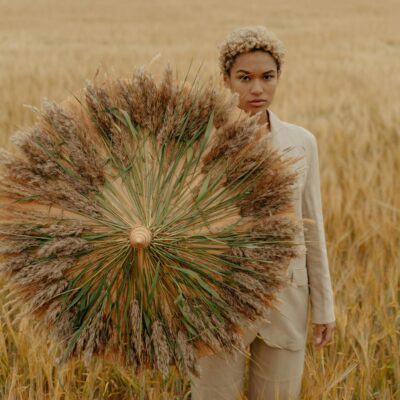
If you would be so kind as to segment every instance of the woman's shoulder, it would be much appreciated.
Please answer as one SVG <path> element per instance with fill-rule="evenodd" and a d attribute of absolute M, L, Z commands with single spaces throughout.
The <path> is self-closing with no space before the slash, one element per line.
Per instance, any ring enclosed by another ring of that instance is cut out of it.
<path fill-rule="evenodd" d="M 282 121 L 281 131 L 278 134 L 286 137 L 281 139 L 287 143 L 291 143 L 291 145 L 298 146 L 304 149 L 305 155 L 306 153 L 307 157 L 311 157 L 318 152 L 318 145 L 317 140 L 314 134 L 304 127 L 290 122 Z"/>
<path fill-rule="evenodd" d="M 282 121 L 283 126 L 285 127 L 287 131 L 288 131 L 294 135 L 299 139 L 303 140 L 303 141 L 308 143 L 311 145 L 317 142 L 315 135 L 306 128 L 302 126 L 292 123 L 286 121 Z"/>
<path fill-rule="evenodd" d="M 282 120 L 275 114 L 269 110 L 270 119 L 272 126 L 272 130 L 277 132 L 276 133 L 281 136 L 287 136 L 289 140 L 293 142 L 293 143 L 311 146 L 316 144 L 316 139 L 313 133 L 304 127 L 293 123 Z"/>

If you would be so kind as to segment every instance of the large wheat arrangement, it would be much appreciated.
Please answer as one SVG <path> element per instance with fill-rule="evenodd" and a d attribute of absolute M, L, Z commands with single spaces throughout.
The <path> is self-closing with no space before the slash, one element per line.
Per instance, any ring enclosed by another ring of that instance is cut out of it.
<path fill-rule="evenodd" d="M 32 314 L 37 327 L 51 333 L 63 350 L 62 361 L 77 355 L 88 361 L 94 356 L 112 357 L 137 372 L 144 367 L 165 372 L 174 364 L 180 372 L 198 374 L 196 359 L 205 353 L 242 347 L 240 322 L 262 316 L 267 308 L 273 306 L 277 291 L 286 285 L 285 273 L 288 263 L 302 248 L 294 239 L 302 225 L 292 215 L 292 188 L 296 178 L 292 160 L 272 149 L 266 135 L 256 122 L 259 117 L 237 112 L 236 103 L 214 89 L 211 85 L 179 83 L 168 67 L 158 81 L 143 69 L 136 69 L 131 79 L 104 79 L 100 84 L 87 83 L 82 96 L 59 104 L 45 100 L 34 127 L 24 132 L 17 132 L 11 137 L 16 149 L 12 152 L 1 151 L 0 207 L 1 270 L 12 298 L 18 299 L 23 315 Z"/>

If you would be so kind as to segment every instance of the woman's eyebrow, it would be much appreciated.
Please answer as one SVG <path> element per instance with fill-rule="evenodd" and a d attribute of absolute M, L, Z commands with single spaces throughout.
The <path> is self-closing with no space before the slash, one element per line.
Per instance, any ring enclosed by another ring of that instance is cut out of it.
<path fill-rule="evenodd" d="M 245 70 L 241 69 L 239 70 L 237 70 L 236 73 L 240 73 L 251 74 L 251 73 Z M 261 74 L 265 74 L 275 72 L 275 70 L 273 69 L 266 71 Z"/>
<path fill-rule="evenodd" d="M 237 70 L 236 73 L 243 73 L 250 74 L 250 72 L 240 69 L 241 70 Z"/>

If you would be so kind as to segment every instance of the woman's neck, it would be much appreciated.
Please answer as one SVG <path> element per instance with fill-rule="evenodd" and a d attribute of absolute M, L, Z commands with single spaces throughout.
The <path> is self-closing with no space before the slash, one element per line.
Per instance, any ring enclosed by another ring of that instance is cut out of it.
<path fill-rule="evenodd" d="M 258 122 L 259 126 L 260 125 L 266 124 L 266 128 L 268 132 L 269 131 L 271 130 L 270 118 L 268 110 L 265 110 L 265 111 L 261 116 Z"/>

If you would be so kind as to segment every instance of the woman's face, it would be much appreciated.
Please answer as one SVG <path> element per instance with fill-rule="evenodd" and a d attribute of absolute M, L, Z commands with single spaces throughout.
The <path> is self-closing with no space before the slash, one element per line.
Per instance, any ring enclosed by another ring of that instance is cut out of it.
<path fill-rule="evenodd" d="M 225 74 L 224 79 L 225 85 L 233 91 L 239 93 L 239 107 L 252 115 L 258 112 L 263 111 L 262 115 L 266 115 L 265 111 L 272 102 L 277 87 L 279 76 L 276 63 L 273 57 L 268 53 L 264 51 L 252 51 L 254 52 L 243 53 L 237 56 L 231 68 L 229 75 Z"/>

